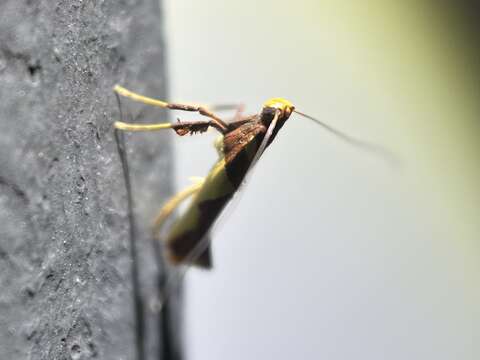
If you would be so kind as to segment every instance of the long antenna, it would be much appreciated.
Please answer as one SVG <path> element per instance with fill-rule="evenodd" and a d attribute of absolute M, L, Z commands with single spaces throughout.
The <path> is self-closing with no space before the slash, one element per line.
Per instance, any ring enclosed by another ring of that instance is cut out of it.
<path fill-rule="evenodd" d="M 125 142 L 124 132 L 115 128 L 114 133 L 118 153 L 121 161 L 127 198 L 127 214 L 129 225 L 129 235 L 131 263 L 132 282 L 133 300 L 135 319 L 135 330 L 136 352 L 137 358 L 141 360 L 145 359 L 144 332 L 145 321 L 144 316 L 144 306 L 143 301 L 140 295 L 140 285 L 138 265 L 138 256 L 136 248 L 136 238 L 135 219 L 133 211 L 133 202 L 131 184 Z M 123 122 L 123 116 L 120 98 L 117 93 L 115 93 L 120 115 L 120 118 Z"/>
<path fill-rule="evenodd" d="M 336 129 L 329 125 L 311 116 L 301 112 L 295 109 L 294 112 L 314 122 L 328 131 L 332 133 L 339 138 L 353 146 L 374 154 L 378 156 L 379 155 L 383 157 L 390 163 L 398 166 L 400 162 L 399 158 L 392 152 L 386 148 L 382 146 L 355 138 L 341 131 Z"/>

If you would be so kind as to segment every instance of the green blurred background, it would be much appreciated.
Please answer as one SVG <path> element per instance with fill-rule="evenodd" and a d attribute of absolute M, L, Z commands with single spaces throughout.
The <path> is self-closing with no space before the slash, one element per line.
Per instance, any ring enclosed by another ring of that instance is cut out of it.
<path fill-rule="evenodd" d="M 479 40 L 478 9 L 474 2 L 301 0 L 295 1 L 200 1 L 170 0 L 163 3 L 167 24 L 171 99 L 207 103 L 244 101 L 249 112 L 258 112 L 266 98 L 281 96 L 291 100 L 297 108 L 353 135 L 388 147 L 402 159 L 402 168 L 393 168 L 380 159 L 348 146 L 305 119 L 294 115 L 259 163 L 238 202 L 218 228 L 214 238 L 215 269 L 212 273 L 190 270 L 187 283 L 186 341 L 190 359 L 300 358 L 305 359 L 478 359 L 480 355 L 480 203 Z M 187 177 L 204 175 L 215 160 L 214 133 L 201 136 L 175 139 L 177 188 L 187 185 Z"/>

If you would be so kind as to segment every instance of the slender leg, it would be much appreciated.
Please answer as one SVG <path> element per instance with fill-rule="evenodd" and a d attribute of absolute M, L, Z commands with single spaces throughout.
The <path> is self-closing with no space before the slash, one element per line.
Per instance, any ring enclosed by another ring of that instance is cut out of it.
<path fill-rule="evenodd" d="M 173 129 L 178 135 L 183 136 L 187 134 L 203 133 L 203 132 L 207 131 L 210 127 L 214 128 L 223 134 L 227 132 L 228 129 L 220 128 L 216 122 L 212 120 L 203 120 L 205 121 L 185 122 L 180 121 L 176 123 L 163 123 L 141 124 L 128 123 L 120 121 L 116 121 L 114 124 L 115 129 L 124 131 L 135 132 L 145 132 L 158 131 L 166 129 Z"/>
<path fill-rule="evenodd" d="M 205 107 L 211 110 L 216 111 L 235 111 L 236 113 L 235 117 L 241 117 L 241 115 L 244 111 L 245 107 L 245 104 L 241 103 L 237 103 L 237 104 L 232 103 L 230 104 L 219 104 L 205 105 Z"/>
<path fill-rule="evenodd" d="M 243 115 L 245 108 L 245 104 L 241 103 L 235 104 L 231 103 L 233 104 L 213 104 L 208 106 L 204 106 L 215 111 L 235 111 L 235 113 L 233 117 L 227 121 L 227 126 L 228 124 L 229 128 L 232 123 L 236 123 L 244 117 Z"/>
<path fill-rule="evenodd" d="M 194 183 L 183 190 L 179 192 L 168 200 L 161 209 L 155 218 L 152 230 L 153 230 L 153 239 L 161 239 L 160 234 L 161 230 L 167 219 L 183 201 L 196 194 L 201 188 L 204 182 L 204 178 L 196 177 L 191 179 Z M 179 268 L 179 271 L 163 277 L 161 284 L 162 292 L 157 305 L 159 309 L 164 308 L 168 305 L 168 301 L 175 284 L 181 282 L 189 267 Z M 191 255 L 197 257 L 203 253 L 204 247 L 200 253 L 195 252 Z M 209 241 L 206 245 L 208 246 Z"/>
<path fill-rule="evenodd" d="M 176 194 L 167 201 L 159 212 L 155 218 L 153 228 L 153 232 L 155 237 L 159 236 L 160 231 L 166 220 L 179 205 L 184 201 L 198 192 L 203 185 L 204 181 L 204 178 L 197 178 L 191 178 L 194 182 L 193 184 L 181 191 Z"/>
<path fill-rule="evenodd" d="M 169 303 L 169 298 L 181 282 L 189 269 L 192 261 L 202 255 L 206 250 L 210 243 L 210 238 L 204 238 L 192 251 L 188 257 L 189 261 L 184 263 L 186 266 L 180 267 L 174 272 L 169 272 L 164 276 L 162 276 L 160 284 L 162 289 L 159 295 L 158 301 L 154 304 L 157 311 L 163 310 L 167 312 Z M 169 199 L 159 212 L 154 221 L 153 229 L 154 239 L 158 239 L 160 234 L 161 229 L 167 219 L 181 203 L 198 192 L 204 184 L 204 178 L 191 178 L 195 182 Z"/>
<path fill-rule="evenodd" d="M 245 109 L 245 105 L 243 104 L 238 104 L 236 108 L 236 112 L 233 118 L 233 122 L 235 122 L 239 120 L 243 117 L 243 114 Z"/>
<path fill-rule="evenodd" d="M 213 111 L 226 111 L 237 110 L 244 107 L 244 104 L 228 103 L 220 103 L 222 104 L 218 104 L 202 105 L 205 107 Z"/>
<path fill-rule="evenodd" d="M 120 130 L 133 132 L 137 132 L 144 131 L 142 132 L 156 131 L 173 128 L 172 127 L 173 124 L 167 123 L 144 124 L 139 124 L 127 123 L 119 121 L 114 122 L 114 126 L 116 130 Z"/>
<path fill-rule="evenodd" d="M 223 120 L 222 120 L 216 115 L 206 107 L 186 104 L 172 103 L 159 100 L 147 97 L 133 92 L 124 88 L 119 85 L 114 86 L 114 91 L 118 94 L 122 96 L 127 97 L 135 101 L 150 105 L 173 110 L 179 110 L 192 112 L 196 112 L 213 120 L 217 125 L 220 129 L 226 130 L 227 126 Z"/>

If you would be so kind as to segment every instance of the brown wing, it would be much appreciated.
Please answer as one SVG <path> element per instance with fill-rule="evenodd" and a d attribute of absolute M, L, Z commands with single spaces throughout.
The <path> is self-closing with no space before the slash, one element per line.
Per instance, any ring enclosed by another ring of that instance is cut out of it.
<path fill-rule="evenodd" d="M 224 135 L 224 146 L 223 150 L 225 155 L 225 164 L 227 175 L 229 179 L 236 189 L 238 188 L 242 182 L 261 143 L 267 129 L 259 120 L 247 123 Z"/>
<path fill-rule="evenodd" d="M 224 158 L 214 167 L 201 188 L 186 211 L 174 224 L 166 242 L 171 261 L 175 263 L 190 263 L 207 268 L 211 267 L 209 241 L 205 238 L 215 222 L 242 182 L 252 163 L 265 136 L 267 129 L 258 119 L 240 125 L 224 135 L 223 146 Z"/>

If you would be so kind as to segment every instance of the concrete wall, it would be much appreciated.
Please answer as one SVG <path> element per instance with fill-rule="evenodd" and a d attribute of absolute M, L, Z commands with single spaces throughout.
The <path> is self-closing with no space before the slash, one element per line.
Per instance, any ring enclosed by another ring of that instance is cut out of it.
<path fill-rule="evenodd" d="M 142 191 L 135 191 L 138 238 L 135 245 L 138 261 L 132 262 L 132 245 L 129 241 L 125 186 L 113 137 L 112 124 L 118 115 L 116 102 L 111 89 L 115 82 L 162 98 L 166 95 L 166 85 L 161 14 L 158 1 L 29 1 L 5 0 L 0 5 L 0 359 L 134 359 L 141 355 L 145 359 L 163 359 L 161 315 L 152 311 L 149 305 L 158 295 L 158 264 L 153 255 L 148 226 L 156 210 L 170 191 L 170 150 L 168 137 L 162 135 L 127 137 L 134 186 Z M 132 269 L 138 265 L 138 286 L 133 286 Z M 160 114 L 148 110 L 142 115 L 150 117 Z M 136 108 L 130 107 L 128 112 L 135 114 Z"/>

